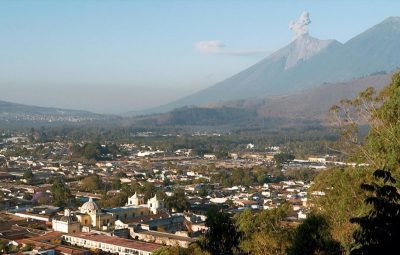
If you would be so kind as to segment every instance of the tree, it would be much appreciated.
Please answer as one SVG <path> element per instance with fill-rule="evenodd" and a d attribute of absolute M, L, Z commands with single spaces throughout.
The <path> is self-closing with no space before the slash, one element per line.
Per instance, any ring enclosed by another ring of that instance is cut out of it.
<path fill-rule="evenodd" d="M 119 172 L 115 174 L 115 177 L 118 178 L 127 178 L 127 174 L 123 172 Z"/>
<path fill-rule="evenodd" d="M 342 253 L 340 243 L 333 239 L 329 229 L 329 225 L 327 221 L 322 215 L 316 214 L 310 214 L 305 221 L 300 224 L 296 230 L 292 246 L 288 250 L 288 255 L 301 255 L 305 254 L 314 255 L 334 255 Z"/>
<path fill-rule="evenodd" d="M 101 190 L 104 188 L 104 184 L 101 178 L 97 175 L 92 175 L 86 177 L 80 182 L 81 186 L 84 190 L 92 192 L 96 191 Z"/>
<path fill-rule="evenodd" d="M 23 178 L 29 181 L 33 179 L 34 177 L 34 173 L 33 175 L 32 170 L 26 170 L 23 175 Z"/>
<path fill-rule="evenodd" d="M 347 99 L 332 107 L 331 112 L 335 122 L 341 128 L 342 134 L 339 144 L 338 149 L 348 160 L 361 163 L 368 163 L 369 167 L 359 167 L 343 169 L 335 169 L 322 172 L 315 179 L 314 190 L 324 191 L 327 195 L 316 198 L 311 196 L 316 207 L 321 208 L 331 226 L 331 231 L 334 238 L 340 241 L 346 252 L 350 252 L 351 247 L 355 244 L 352 235 L 357 225 L 350 224 L 350 218 L 368 213 L 371 208 L 371 204 L 361 203 L 367 196 L 366 190 L 360 189 L 360 184 L 372 182 L 372 173 L 376 169 L 387 167 L 395 179 L 400 178 L 400 72 L 392 76 L 392 82 L 377 94 L 372 87 L 361 92 L 356 98 L 351 100 Z M 367 124 L 367 128 L 361 128 L 359 124 L 363 125 Z"/>
<path fill-rule="evenodd" d="M 146 201 L 155 195 L 157 191 L 156 187 L 153 184 L 146 182 L 143 186 L 141 190 L 144 195 L 144 200 Z"/>
<path fill-rule="evenodd" d="M 284 218 L 287 216 L 289 208 L 286 203 L 278 208 L 272 210 L 268 210 L 257 213 L 247 210 L 239 214 L 235 215 L 235 221 L 239 231 L 243 234 L 240 244 L 240 249 L 249 254 L 260 255 L 284 255 L 291 241 L 293 233 L 292 227 L 289 226 L 283 223 Z"/>
<path fill-rule="evenodd" d="M 120 180 L 115 178 L 115 179 L 112 180 L 111 184 L 111 188 L 114 190 L 119 190 L 121 187 L 121 182 Z"/>
<path fill-rule="evenodd" d="M 204 233 L 200 242 L 200 247 L 204 250 L 208 251 L 212 255 L 232 255 L 239 250 L 239 245 L 241 234 L 237 229 L 232 219 L 226 213 L 219 211 L 215 208 L 211 208 L 207 213 L 207 218 L 205 224 L 208 229 Z"/>
<path fill-rule="evenodd" d="M 105 155 L 110 152 L 107 147 L 100 145 L 102 144 L 96 143 L 87 143 L 83 145 L 82 146 L 78 144 L 73 145 L 71 149 L 74 157 L 82 157 L 88 160 L 101 160 L 104 156 Z"/>
<path fill-rule="evenodd" d="M 350 255 L 391 254 L 398 249 L 397 245 L 400 240 L 400 193 L 394 185 L 396 181 L 388 170 L 384 169 L 378 169 L 373 174 L 375 179 L 381 180 L 380 183 L 373 182 L 370 184 L 364 184 L 360 187 L 363 189 L 374 194 L 365 199 L 366 204 L 372 205 L 372 209 L 364 216 L 352 218 L 351 222 L 359 225 L 359 229 L 356 230 L 353 235 L 356 245 L 351 251 Z"/>
<path fill-rule="evenodd" d="M 358 97 L 352 100 L 342 100 L 340 105 L 335 105 L 331 107 L 331 112 L 335 122 L 342 128 L 342 141 L 340 150 L 347 155 L 362 162 L 368 162 L 375 170 L 384 166 L 390 169 L 395 177 L 400 175 L 400 78 L 400 72 L 393 75 L 391 84 L 387 86 L 378 93 L 371 87 L 359 93 Z M 367 123 L 369 130 L 365 140 L 361 139 L 362 135 L 359 125 Z"/>
<path fill-rule="evenodd" d="M 360 215 L 364 213 L 369 209 L 367 205 L 362 203 L 365 197 L 365 192 L 358 187 L 366 180 L 367 176 L 370 172 L 368 168 L 334 168 L 323 171 L 317 175 L 312 186 L 309 191 L 309 198 L 315 206 L 315 208 L 320 208 L 320 213 L 324 215 L 330 226 L 330 231 L 334 239 L 339 241 L 346 251 L 350 250 L 353 241 L 352 234 L 356 227 L 355 225 L 350 223 L 349 219 L 355 215 Z M 316 191 L 325 193 L 326 194 L 321 196 L 311 195 L 311 194 Z"/>
<path fill-rule="evenodd" d="M 24 245 L 22 249 L 22 251 L 32 251 L 33 247 L 33 245 L 29 243 L 25 245 Z"/>
<path fill-rule="evenodd" d="M 306 181 L 312 181 L 319 172 L 318 170 L 312 169 L 288 169 L 285 174 L 289 179 L 292 179 Z"/>
<path fill-rule="evenodd" d="M 285 163 L 290 160 L 292 160 L 296 157 L 295 156 L 289 153 L 279 153 L 274 155 L 274 159 L 276 163 L 276 164 L 280 165 Z"/>
<path fill-rule="evenodd" d="M 33 196 L 32 195 L 28 193 L 24 193 L 23 198 L 23 199 L 28 200 L 32 200 Z"/>
<path fill-rule="evenodd" d="M 166 198 L 165 204 L 166 202 L 166 207 L 170 210 L 174 210 L 177 212 L 182 212 L 188 209 L 189 205 L 187 198 L 183 189 L 176 189 L 172 196 Z"/>
<path fill-rule="evenodd" d="M 225 180 L 227 181 L 233 185 L 244 185 L 248 186 L 254 183 L 254 176 L 251 175 L 250 171 L 246 170 L 245 170 L 242 168 L 234 168 L 231 175 L 228 179 Z"/>
<path fill-rule="evenodd" d="M 208 252 L 204 251 L 202 251 L 200 247 L 195 243 L 191 243 L 188 248 L 185 248 L 177 246 L 165 246 L 159 249 L 152 254 L 156 255 L 210 255 Z"/>
<path fill-rule="evenodd" d="M 60 178 L 55 178 L 52 184 L 51 191 L 53 198 L 53 204 L 56 206 L 67 206 L 72 204 L 75 202 L 70 190 L 66 185 L 64 181 Z"/>
<path fill-rule="evenodd" d="M 8 242 L 3 239 L 0 239 L 0 253 L 6 253 L 7 251 L 8 246 Z"/>
<path fill-rule="evenodd" d="M 265 170 L 259 167 L 256 168 L 252 170 L 255 172 L 255 176 L 258 184 L 261 185 L 265 183 L 268 179 L 268 176 Z"/>
<path fill-rule="evenodd" d="M 111 195 L 104 195 L 102 199 L 99 202 L 101 206 L 101 207 L 106 208 L 119 207 L 125 205 L 128 198 L 128 197 L 127 193 L 123 192 L 119 192 L 119 193 L 109 196 Z"/>

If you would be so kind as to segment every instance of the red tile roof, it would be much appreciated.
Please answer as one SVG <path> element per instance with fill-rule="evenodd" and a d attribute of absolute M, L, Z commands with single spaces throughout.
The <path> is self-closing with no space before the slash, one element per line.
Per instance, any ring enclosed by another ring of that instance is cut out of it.
<path fill-rule="evenodd" d="M 62 245 L 49 243 L 50 239 L 51 240 L 57 239 L 61 237 L 62 233 L 54 231 L 55 232 L 49 232 L 43 235 L 26 239 L 20 240 L 17 242 L 24 244 L 31 244 L 35 246 L 36 247 L 40 247 L 44 249 L 53 249 L 57 251 L 59 253 L 73 255 L 83 255 L 88 253 L 87 250 L 82 249 L 73 247 L 70 247 Z"/>

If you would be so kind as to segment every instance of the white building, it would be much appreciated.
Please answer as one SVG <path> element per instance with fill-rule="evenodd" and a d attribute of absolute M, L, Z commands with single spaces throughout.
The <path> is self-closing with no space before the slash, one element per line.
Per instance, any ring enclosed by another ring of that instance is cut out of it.
<path fill-rule="evenodd" d="M 54 231 L 56 231 L 64 233 L 79 233 L 80 231 L 80 224 L 77 217 L 74 215 L 72 215 L 69 209 L 65 209 L 64 214 L 65 215 L 58 219 L 57 218 L 53 218 L 52 223 L 52 227 Z"/>
<path fill-rule="evenodd" d="M 97 249 L 114 254 L 125 255 L 130 255 L 134 254 L 139 255 L 150 255 L 154 252 L 162 247 L 161 245 L 153 243 L 148 243 L 135 240 L 131 240 L 112 236 L 101 235 L 92 233 L 82 233 L 78 234 L 67 234 L 62 236 L 62 238 L 65 242 L 82 247 L 90 249 Z"/>
<path fill-rule="evenodd" d="M 136 193 L 132 196 L 128 198 L 128 203 L 125 205 L 130 206 L 138 206 L 142 204 L 144 204 L 144 198 L 142 196 L 138 196 L 136 192 L 134 192 Z"/>
<path fill-rule="evenodd" d="M 203 155 L 204 159 L 213 160 L 217 159 L 215 158 L 217 157 L 213 154 L 205 154 Z"/>
<path fill-rule="evenodd" d="M 158 200 L 156 194 L 155 196 L 151 198 L 147 201 L 147 205 L 150 210 L 153 214 L 157 214 L 158 210 L 164 208 L 164 202 L 160 200 Z"/>
<path fill-rule="evenodd" d="M 246 149 L 254 149 L 255 145 L 251 143 L 249 143 L 248 145 L 247 143 Z"/>

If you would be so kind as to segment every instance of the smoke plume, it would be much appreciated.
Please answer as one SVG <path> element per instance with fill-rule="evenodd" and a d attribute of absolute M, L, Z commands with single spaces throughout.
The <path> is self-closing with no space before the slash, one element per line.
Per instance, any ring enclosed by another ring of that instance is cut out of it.
<path fill-rule="evenodd" d="M 303 11 L 305 12 L 302 12 L 298 20 L 294 21 L 291 21 L 289 24 L 289 28 L 293 31 L 295 38 L 296 38 L 303 35 L 308 34 L 308 26 L 311 22 L 311 21 L 309 17 L 309 13 L 307 11 Z"/>

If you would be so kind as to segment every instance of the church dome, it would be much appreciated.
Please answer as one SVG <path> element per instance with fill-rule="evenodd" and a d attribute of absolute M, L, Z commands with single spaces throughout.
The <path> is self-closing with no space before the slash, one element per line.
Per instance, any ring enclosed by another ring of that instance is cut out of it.
<path fill-rule="evenodd" d="M 73 223 L 78 222 L 78 220 L 76 216 L 72 215 L 68 216 L 62 216 L 59 221 L 61 221 L 69 223 Z"/>
<path fill-rule="evenodd" d="M 100 207 L 94 202 L 92 198 L 89 198 L 89 201 L 83 204 L 80 209 L 81 213 L 85 213 L 89 212 L 89 213 L 93 211 L 97 211 L 100 210 Z"/>
<path fill-rule="evenodd" d="M 68 223 L 74 223 L 78 222 L 78 218 L 74 215 L 72 215 L 69 209 L 65 209 L 64 213 L 64 217 L 63 215 L 59 220 L 60 221 Z"/>

